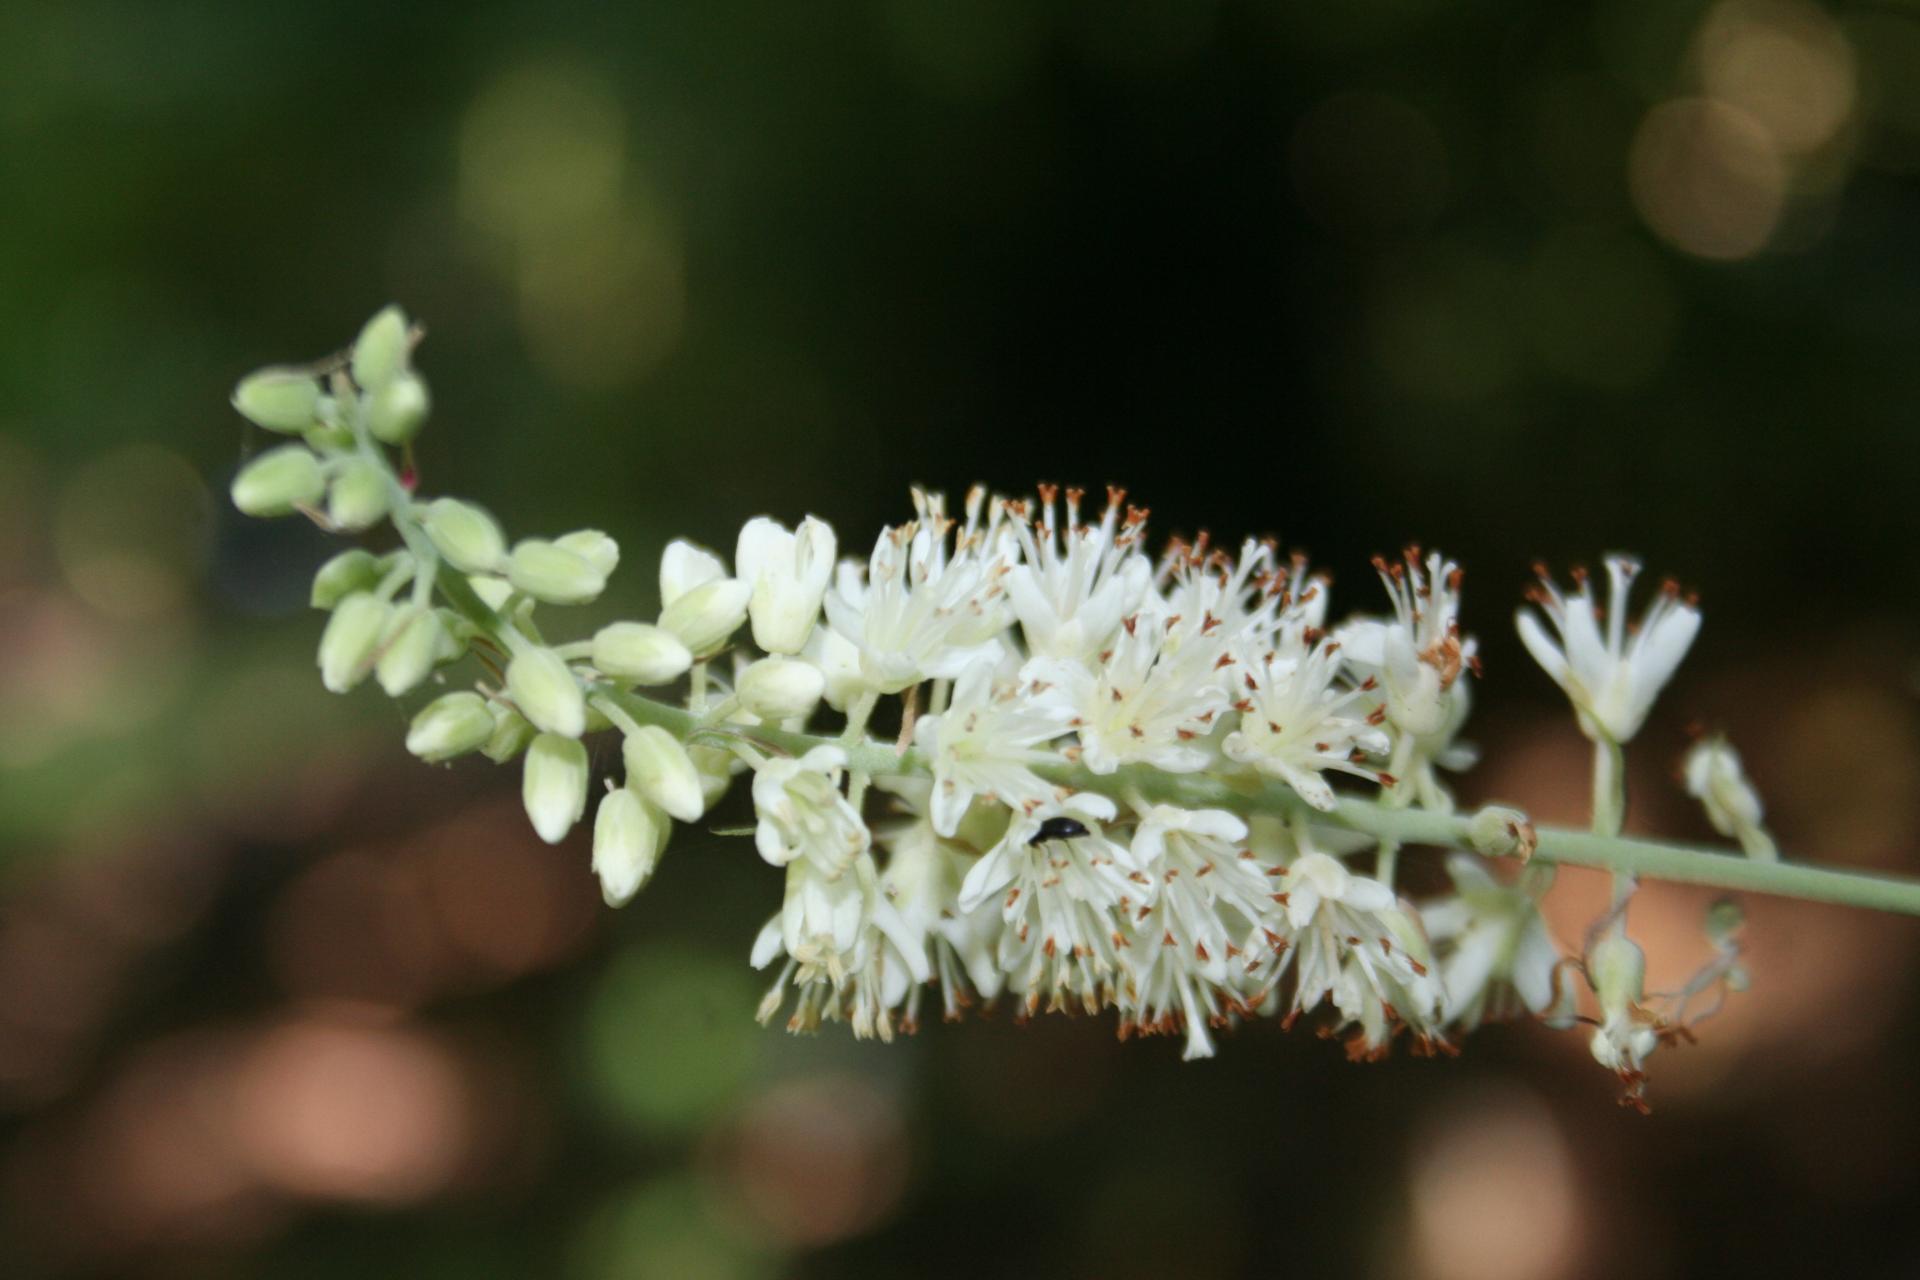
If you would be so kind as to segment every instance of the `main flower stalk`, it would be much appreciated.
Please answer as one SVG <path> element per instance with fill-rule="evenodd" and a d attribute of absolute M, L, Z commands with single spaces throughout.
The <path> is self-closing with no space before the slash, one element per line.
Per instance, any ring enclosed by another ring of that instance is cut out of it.
<path fill-rule="evenodd" d="M 1604 605 L 1583 572 L 1565 592 L 1544 573 L 1517 627 L 1596 750 L 1592 830 L 1537 829 L 1516 809 L 1457 812 L 1446 777 L 1478 759 L 1462 736 L 1481 663 L 1461 620 L 1461 569 L 1438 553 L 1375 560 L 1389 608 L 1330 622 L 1327 579 L 1267 543 L 1173 542 L 1156 564 L 1144 554 L 1147 514 L 1112 489 L 1096 514 L 1078 491 L 1043 486 L 1034 500 L 971 494 L 955 516 L 937 494 L 915 492 L 915 518 L 882 531 L 867 559 L 844 558 L 824 521 L 748 520 L 732 559 L 677 541 L 660 558 L 658 617 L 616 622 L 583 639 L 548 639 L 549 610 L 592 601 L 621 561 L 615 541 L 596 529 L 514 542 L 476 505 L 415 494 L 411 450 L 429 403 L 411 356 L 420 334 L 392 307 L 369 322 L 347 356 L 243 379 L 233 403 L 258 426 L 300 439 L 255 457 L 233 483 L 234 502 L 256 516 L 302 513 L 341 533 L 392 523 L 399 549 L 344 552 L 319 571 L 312 602 L 329 614 L 317 659 L 325 685 L 344 694 L 369 679 L 401 698 L 475 659 L 484 677 L 441 693 L 413 717 L 407 748 L 436 764 L 472 752 L 521 766 L 525 809 L 541 838 L 558 843 L 593 810 L 593 865 L 610 905 L 624 905 L 654 875 L 676 825 L 701 821 L 737 777 L 751 774 L 755 851 L 785 876 L 781 903 L 752 946 L 751 962 L 777 974 L 760 1012 L 804 1031 L 830 1020 L 882 1039 L 914 1026 L 929 991 L 951 1018 L 970 1004 L 1010 997 L 1022 1018 L 1048 1010 L 1115 1011 L 1121 1035 L 1180 1034 L 1190 1058 L 1213 1053 L 1211 1031 L 1261 1016 L 1313 1017 L 1363 1059 L 1399 1043 L 1446 1052 L 1484 1021 L 1522 1016 L 1592 1028 L 1591 1052 L 1644 1108 L 1645 1058 L 1744 985 L 1735 908 L 1718 905 L 1705 923 L 1715 958 L 1675 996 L 1649 996 L 1626 908 L 1642 876 L 1920 915 L 1920 881 L 1779 862 L 1754 789 L 1725 739 L 1706 740 L 1687 758 L 1685 784 L 1744 854 L 1625 837 L 1625 751 L 1698 632 L 1699 609 L 1671 583 L 1627 626 L 1636 561 L 1610 556 Z M 1575 949 L 1556 948 L 1538 908 L 1561 863 L 1610 869 L 1615 900 Z M 1443 849 L 1453 891 L 1413 900 L 1398 877 L 1403 848 Z M 618 733 L 622 779 L 596 797 L 584 736 Z M 809 728 L 822 703 L 840 716 L 838 732 Z"/>

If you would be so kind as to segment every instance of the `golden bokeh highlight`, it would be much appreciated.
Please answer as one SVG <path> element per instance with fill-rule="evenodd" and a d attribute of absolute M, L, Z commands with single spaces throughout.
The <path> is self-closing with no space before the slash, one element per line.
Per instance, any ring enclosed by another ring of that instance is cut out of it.
<path fill-rule="evenodd" d="M 1709 11 L 1692 36 L 1690 63 L 1695 92 L 1659 103 L 1642 118 L 1628 155 L 1628 183 L 1634 206 L 1647 226 L 1674 247 L 1702 258 L 1725 261 L 1748 259 L 1771 247 L 1802 249 L 1825 229 L 1818 221 L 1795 217 L 1839 187 L 1852 163 L 1851 148 L 1843 145 L 1860 104 L 1856 52 L 1842 27 L 1822 10 L 1801 0 L 1723 0 Z"/>
<path fill-rule="evenodd" d="M 1765 248 L 1785 212 L 1789 173 L 1771 135 L 1755 117 L 1730 104 L 1703 96 L 1671 100 L 1652 109 L 1643 120 L 1631 146 L 1628 161 L 1629 187 L 1635 206 L 1648 227 L 1673 246 L 1700 257 L 1728 261 L 1752 257 Z"/>
<path fill-rule="evenodd" d="M 1833 19 L 1813 5 L 1785 0 L 1727 0 L 1712 9 L 1697 38 L 1695 54 L 1703 89 L 1710 97 L 1740 109 L 1757 121 L 1784 154 L 1798 156 L 1830 143 L 1853 114 L 1857 97 L 1854 52 L 1849 42 Z"/>
<path fill-rule="evenodd" d="M 1575 1273 L 1587 1229 L 1581 1213 L 1581 1189 L 1571 1147 L 1549 1111 L 1536 1097 L 1511 1087 L 1491 1085 L 1440 1110 L 1416 1136 L 1407 1174 L 1411 1215 L 1409 1272 L 1422 1280 L 1557 1280 Z"/>

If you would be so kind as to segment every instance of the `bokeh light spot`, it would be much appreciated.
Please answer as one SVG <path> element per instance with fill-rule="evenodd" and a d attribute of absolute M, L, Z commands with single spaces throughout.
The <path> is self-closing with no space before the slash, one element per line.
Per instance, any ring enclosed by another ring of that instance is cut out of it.
<path fill-rule="evenodd" d="M 423 1032 L 308 1019 L 270 1031 L 247 1051 L 233 1087 L 235 1128 L 250 1165 L 263 1181 L 290 1192 L 319 1198 L 385 1204 L 413 1203 L 443 1188 L 458 1172 L 470 1130 L 466 1084 L 457 1058 Z"/>
<path fill-rule="evenodd" d="M 107 616 L 139 621 L 181 609 L 204 556 L 210 516 L 208 490 L 195 468 L 178 455 L 154 446 L 138 445 L 110 453 L 89 463 L 63 487 L 54 516 L 54 550 L 66 578 L 76 595 Z"/>
<path fill-rule="evenodd" d="M 621 200 L 626 140 L 625 115 L 609 84 L 580 67 L 558 63 L 543 63 L 510 70 L 491 83 L 467 112 L 459 143 L 459 193 L 462 212 L 480 227 L 508 239 L 542 239 L 601 218 Z"/>
<path fill-rule="evenodd" d="M 1766 246 L 1780 220 L 1785 203 L 1787 171 L 1771 135 L 1757 119 L 1735 106 L 1708 97 L 1674 99 L 1656 106 L 1644 117 L 1631 148 L 1628 161 L 1629 184 L 1636 209 L 1655 234 L 1681 250 L 1708 259 L 1735 260 L 1754 256 Z"/>
<path fill-rule="evenodd" d="M 677 1173 L 637 1185 L 612 1195 L 586 1222 L 576 1237 L 570 1274 L 578 1280 L 653 1280 L 657 1277 L 698 1277 L 702 1280 L 755 1280 L 775 1274 L 774 1259 L 729 1221 L 706 1185 L 691 1175 Z"/>
<path fill-rule="evenodd" d="M 830 1075 L 786 1082 L 754 1099 L 735 1122 L 726 1145 L 725 1162 L 735 1194 L 769 1237 L 794 1247 L 816 1247 L 862 1234 L 886 1219 L 904 1194 L 909 1163 L 904 1120 L 898 1099 L 869 1079 L 851 1075 Z"/>
<path fill-rule="evenodd" d="M 1765 128 L 1783 153 L 1805 153 L 1826 144 L 1850 118 L 1857 97 L 1853 49 L 1837 24 L 1817 7 L 1794 0 L 1725 0 L 1712 11 L 1697 37 L 1696 49 L 1702 84 L 1709 95 L 1743 110 Z"/>
<path fill-rule="evenodd" d="M 681 948 L 652 947 L 627 951 L 616 958 L 596 985 L 585 1015 L 586 1065 L 596 1098 L 610 1112 L 637 1129 L 675 1134 L 700 1128 L 732 1102 L 754 1067 L 762 1033 L 750 1015 L 758 999 L 751 978 L 734 957 Z"/>
<path fill-rule="evenodd" d="M 1583 1228 L 1578 1211 L 1578 1184 L 1568 1144 L 1548 1111 L 1535 1098 L 1516 1090 L 1489 1086 L 1487 1091 L 1441 1111 L 1416 1140 L 1409 1167 L 1415 1273 L 1433 1280 L 1547 1280 L 1568 1274 L 1576 1261 Z"/>

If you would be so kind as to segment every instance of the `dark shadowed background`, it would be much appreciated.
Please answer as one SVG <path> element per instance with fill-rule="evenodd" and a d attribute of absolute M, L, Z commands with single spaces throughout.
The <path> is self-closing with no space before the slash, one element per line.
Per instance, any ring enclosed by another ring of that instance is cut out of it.
<path fill-rule="evenodd" d="M 1117 1045 L 1103 1020 L 934 1025 L 890 1047 L 758 1030 L 748 945 L 780 889 L 745 841 L 683 831 L 647 893 L 617 915 L 599 905 L 583 831 L 555 851 L 527 831 L 511 769 L 420 767 L 400 747 L 407 708 L 320 689 L 306 579 L 334 544 L 310 527 L 242 521 L 225 484 L 257 439 L 225 403 L 240 372 L 335 349 L 389 299 L 424 319 L 436 412 L 419 451 L 424 489 L 478 498 L 520 534 L 600 525 L 627 549 L 624 571 L 583 623 L 650 612 L 657 550 L 676 533 L 727 547 L 746 516 L 821 514 L 852 548 L 906 510 L 904 486 L 1124 481 L 1164 532 L 1276 533 L 1336 572 L 1336 606 L 1375 606 L 1366 556 L 1427 539 L 1468 565 L 1467 615 L 1488 660 L 1475 733 L 1488 755 L 1461 793 L 1582 821 L 1584 743 L 1509 627 L 1528 564 L 1633 548 L 1703 594 L 1704 637 L 1633 753 L 1636 828 L 1709 834 L 1670 777 L 1691 720 L 1725 727 L 1744 750 L 1786 849 L 1838 863 L 1920 870 L 1914 485 L 1920 480 L 1920 6 L 1763 0 L 1348 0 L 399 4 L 20 2 L 0 9 L 0 1274 L 176 1277 L 1426 1276 L 1435 1280 L 1920 1272 L 1920 1049 L 1913 978 L 1920 923 L 1761 900 L 1748 904 L 1754 987 L 1687 1048 L 1655 1055 L 1652 1118 L 1625 1113 L 1579 1037 L 1518 1026 L 1480 1034 L 1461 1059 L 1354 1067 L 1307 1031 L 1243 1028 L 1213 1062 L 1181 1065 L 1175 1041 Z M 1634 910 L 1659 985 L 1699 963 L 1705 893 L 1652 887 Z M 1570 873 L 1554 899 L 1560 935 L 1574 938 L 1602 890 Z"/>

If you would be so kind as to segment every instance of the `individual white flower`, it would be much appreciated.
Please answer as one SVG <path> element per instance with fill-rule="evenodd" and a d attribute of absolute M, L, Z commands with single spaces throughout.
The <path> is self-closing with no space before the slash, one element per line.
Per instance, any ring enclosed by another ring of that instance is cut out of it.
<path fill-rule="evenodd" d="M 1447 867 L 1457 892 L 1422 906 L 1421 921 L 1439 953 L 1440 980 L 1444 995 L 1443 1018 L 1448 1026 L 1465 1033 L 1485 1022 L 1506 1020 L 1527 1012 L 1542 1014 L 1552 1003 L 1558 954 L 1532 893 L 1497 881 L 1480 860 L 1460 852 L 1449 857 Z"/>
<path fill-rule="evenodd" d="M 544 732 L 577 738 L 586 731 L 587 715 L 585 697 L 569 664 L 556 650 L 538 645 L 525 645 L 513 656 L 506 671 L 506 689 L 521 713 Z"/>
<path fill-rule="evenodd" d="M 969 498 L 969 518 L 956 537 L 954 523 L 944 517 L 937 495 L 915 493 L 923 518 L 880 534 L 863 578 L 858 564 L 843 560 L 824 602 L 831 627 L 861 652 L 861 683 L 874 693 L 896 693 L 926 678 L 954 678 L 975 658 L 997 651 L 1009 616 L 1004 579 L 1011 565 L 1011 553 L 993 526 L 981 527 L 976 520 L 984 494 L 978 490 Z"/>
<path fill-rule="evenodd" d="M 787 721 L 804 722 L 823 696 L 826 685 L 825 676 L 819 668 L 806 660 L 775 655 L 760 659 L 741 670 L 736 678 L 734 691 L 743 709 L 759 719 L 777 723 Z"/>
<path fill-rule="evenodd" d="M 751 793 L 757 817 L 756 846 L 764 860 L 781 867 L 802 858 L 812 863 L 824 878 L 837 878 L 870 847 L 870 836 L 864 822 L 840 789 L 840 775 L 846 764 L 846 754 L 837 746 L 821 745 L 799 758 L 776 756 L 756 764 Z"/>
<path fill-rule="evenodd" d="M 934 778 L 929 810 L 935 829 L 942 835 L 952 837 L 973 798 L 985 795 L 1013 808 L 1031 808 L 1054 800 L 1056 787 L 1035 775 L 1029 766 L 1059 758 L 1043 746 L 1066 732 L 1073 712 L 1061 699 L 1016 682 L 999 680 L 996 661 L 985 657 L 977 659 L 960 674 L 947 711 L 918 720 L 914 739 L 930 761 Z"/>
<path fill-rule="evenodd" d="M 558 843 L 583 816 L 588 792 L 589 764 L 585 747 L 578 740 L 551 733 L 540 733 L 528 747 L 523 767 L 523 804 L 538 835 L 549 844 Z"/>
<path fill-rule="evenodd" d="M 684 539 L 675 539 L 662 552 L 659 573 L 659 588 L 662 607 L 667 607 L 692 590 L 728 576 L 724 564 L 717 555 Z"/>
<path fill-rule="evenodd" d="M 1461 570 L 1437 552 L 1422 558 L 1417 548 L 1409 548 L 1399 563 L 1375 557 L 1374 564 L 1395 608 L 1392 619 L 1355 618 L 1339 627 L 1334 636 L 1353 680 L 1376 679 L 1383 695 L 1384 723 L 1394 737 L 1387 772 L 1425 807 L 1450 811 L 1453 801 L 1435 774 L 1435 766 L 1456 770 L 1469 767 L 1478 756 L 1471 747 L 1454 741 L 1471 706 L 1465 672 L 1478 670 L 1475 640 L 1462 634 L 1459 623 Z"/>
<path fill-rule="evenodd" d="M 1298 856 L 1280 880 L 1283 911 L 1269 919 L 1286 944 L 1275 959 L 1253 965 L 1269 986 L 1293 968 L 1294 988 L 1288 1021 L 1330 999 L 1345 1025 L 1354 1025 L 1359 1032 L 1348 1044 L 1354 1057 L 1377 1056 L 1400 1025 L 1408 1027 L 1424 1047 L 1438 1047 L 1436 1020 L 1441 991 L 1430 971 L 1431 954 L 1416 921 L 1401 910 L 1391 889 L 1380 881 L 1353 874 L 1340 860 L 1315 850 Z"/>
<path fill-rule="evenodd" d="M 1349 664 L 1379 671 L 1388 721 L 1408 734 L 1425 737 L 1439 733 L 1456 717 L 1452 704 L 1457 694 L 1464 694 L 1463 673 L 1477 666 L 1476 641 L 1463 635 L 1459 622 L 1461 569 L 1436 551 L 1422 558 L 1418 548 L 1409 548 L 1399 563 L 1377 556 L 1372 561 L 1393 605 L 1394 617 L 1384 623 L 1367 620 L 1346 624 L 1337 633 Z"/>
<path fill-rule="evenodd" d="M 701 777 L 685 747 L 671 732 L 660 726 L 638 726 L 624 737 L 622 751 L 628 785 L 674 818 L 684 822 L 695 821 L 705 812 L 706 802 Z"/>
<path fill-rule="evenodd" d="M 1017 811 L 999 843 L 968 870 L 957 901 L 960 912 L 971 912 L 998 898 L 1003 928 L 996 956 L 1009 987 L 1021 993 L 1025 1013 L 1078 1007 L 1090 1013 L 1113 1002 L 1126 973 L 1122 916 L 1153 897 L 1154 882 L 1138 868 L 1131 850 L 1106 838 L 1101 825 L 1116 816 L 1112 801 L 1085 793 L 1031 812 Z"/>
<path fill-rule="evenodd" d="M 1096 774 L 1111 774 L 1124 764 L 1137 763 L 1172 772 L 1192 772 L 1205 768 L 1214 759 L 1203 743 L 1218 716 L 1231 705 L 1230 674 L 1214 651 L 1199 644 L 1177 645 L 1182 628 L 1135 613 L 1122 620 L 1121 628 L 1093 667 L 1058 658 L 1032 658 L 1021 672 L 1034 690 L 1052 695 L 1071 709 L 1079 761 Z"/>
<path fill-rule="evenodd" d="M 859 648 L 828 626 L 816 626 L 812 632 L 802 655 L 821 672 L 824 680 L 824 699 L 835 711 L 846 712 L 866 691 Z"/>
<path fill-rule="evenodd" d="M 1519 635 L 1533 657 L 1564 690 L 1574 705 L 1582 730 L 1590 738 L 1624 745 L 1639 731 L 1658 694 L 1677 669 L 1698 632 L 1701 614 L 1672 580 L 1666 581 L 1635 627 L 1629 628 L 1627 614 L 1631 584 L 1640 567 L 1630 556 L 1611 555 L 1606 558 L 1610 593 L 1604 609 L 1595 602 L 1587 573 L 1577 569 L 1573 575 L 1577 590 L 1570 596 L 1562 593 L 1542 567 L 1538 569 L 1540 582 L 1529 594 L 1557 633 L 1557 643 L 1534 612 L 1523 607 L 1515 614 Z"/>
<path fill-rule="evenodd" d="M 692 654 L 684 644 L 670 632 L 654 625 L 629 621 L 614 623 L 600 629 L 593 638 L 591 656 L 594 667 L 605 675 L 646 685 L 666 684 L 684 674 L 692 664 Z"/>
<path fill-rule="evenodd" d="M 1245 965 L 1232 962 L 1259 938 L 1272 891 L 1267 867 L 1240 845 L 1248 835 L 1246 824 L 1232 814 L 1215 810 L 1188 811 L 1161 804 L 1144 809 L 1132 840 L 1134 858 L 1160 886 L 1151 904 L 1140 908 L 1125 922 L 1131 942 L 1133 982 L 1121 999 L 1122 1034 L 1186 1034 L 1185 1059 L 1212 1056 L 1213 1048 L 1207 1028 L 1250 1013 Z"/>
<path fill-rule="evenodd" d="M 1377 726 L 1374 686 L 1370 681 L 1350 689 L 1336 686 L 1341 661 L 1337 643 L 1317 642 L 1299 658 L 1274 653 L 1240 662 L 1246 692 L 1236 705 L 1241 714 L 1237 728 L 1221 743 L 1224 754 L 1286 783 L 1311 806 L 1325 811 L 1333 806 L 1334 795 L 1322 772 L 1331 769 L 1377 780 L 1381 775 L 1363 763 L 1365 755 L 1384 753 L 1390 740 Z"/>
<path fill-rule="evenodd" d="M 658 624 L 679 639 L 695 657 L 706 657 L 717 651 L 746 619 L 752 590 L 747 583 L 727 576 L 724 564 L 716 555 L 683 540 L 675 540 L 663 551 L 659 580 L 662 608 Z"/>
<path fill-rule="evenodd" d="M 611 790 L 599 803 L 595 822 L 592 867 L 601 882 L 604 898 L 610 907 L 623 906 L 651 878 L 670 835 L 672 823 L 666 812 L 627 786 Z"/>
<path fill-rule="evenodd" d="M 759 1019 L 765 1023 L 778 1011 L 791 988 L 797 1003 L 787 1027 L 796 1032 L 816 1030 L 822 1020 L 847 1021 L 857 1037 L 892 1038 L 894 1014 L 912 987 L 932 975 L 893 906 L 881 895 L 872 857 L 862 854 L 845 874 L 829 878 L 805 858 L 789 864 L 784 908 L 760 931 L 750 961 L 760 969 L 784 954 L 787 960 L 760 1006 Z"/>
<path fill-rule="evenodd" d="M 771 654 L 799 654 L 813 628 L 835 565 L 836 537 L 830 525 L 809 515 L 794 532 L 771 518 L 755 517 L 742 528 L 737 544 L 735 562 L 739 577 L 752 586 L 749 611 L 755 643 Z"/>
<path fill-rule="evenodd" d="M 1610 933 L 1594 944 L 1586 966 L 1600 1007 L 1600 1019 L 1589 1046 L 1596 1061 L 1619 1076 L 1625 1089 L 1622 1102 L 1644 1109 L 1645 1061 L 1661 1041 L 1662 1023 L 1643 1004 L 1645 957 L 1638 945 L 1619 933 Z"/>
<path fill-rule="evenodd" d="M 1749 856 L 1765 860 L 1778 859 L 1777 848 L 1762 822 L 1764 813 L 1760 797 L 1744 772 L 1739 755 L 1723 735 L 1714 735 L 1701 739 L 1688 753 L 1681 768 L 1687 793 L 1700 800 L 1713 827 L 1722 834 L 1737 839 Z"/>
<path fill-rule="evenodd" d="M 1057 485 L 1040 485 L 1039 513 L 1034 523 L 1017 519 L 1011 525 L 1022 552 L 1022 561 L 1007 573 L 1007 592 L 1031 654 L 1086 663 L 1096 659 L 1120 625 L 1121 619 L 1142 609 L 1152 588 L 1153 568 L 1140 549 L 1147 512 L 1140 508 L 1124 508 L 1124 490 L 1109 487 L 1107 508 L 1097 527 L 1080 521 L 1081 489 L 1066 489 L 1066 526 L 1056 525 Z"/>
<path fill-rule="evenodd" d="M 928 818 L 919 817 L 884 836 L 889 856 L 881 881 L 882 893 L 897 911 L 903 935 L 916 941 L 912 954 L 924 957 L 928 970 L 940 986 L 944 1017 L 951 1022 L 975 1001 L 991 1001 L 1005 979 L 998 967 L 995 947 L 1002 925 L 993 903 L 984 904 L 965 914 L 958 909 L 958 893 L 966 870 L 976 859 L 937 834 Z M 916 983 L 906 996 L 900 1018 L 908 1031 L 918 1025 L 921 985 Z M 906 965 L 912 956 L 894 956 L 891 947 L 882 960 L 889 973 L 895 965 Z"/>

